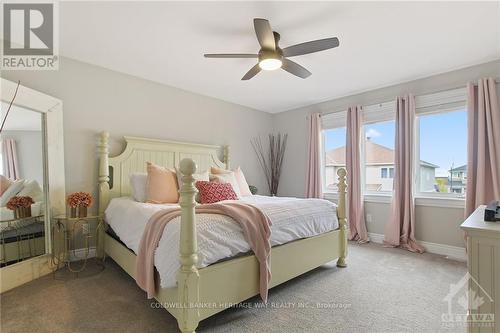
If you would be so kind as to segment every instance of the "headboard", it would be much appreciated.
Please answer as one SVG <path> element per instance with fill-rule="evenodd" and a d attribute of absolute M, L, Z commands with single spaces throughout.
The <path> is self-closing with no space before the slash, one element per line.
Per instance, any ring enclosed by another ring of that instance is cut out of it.
<path fill-rule="evenodd" d="M 108 141 L 109 137 L 109 133 L 105 132 L 101 134 L 99 145 L 99 212 L 101 213 L 105 210 L 110 199 L 117 197 L 131 195 L 131 190 L 129 180 L 130 173 L 139 172 L 146 172 L 146 162 L 149 161 L 159 165 L 171 168 L 178 167 L 180 161 L 184 158 L 191 158 L 198 165 L 198 170 L 203 171 L 208 169 L 213 166 L 215 167 L 229 169 L 229 146 L 221 146 L 189 143 L 125 136 L 126 147 L 122 153 L 114 157 L 109 157 Z M 223 162 L 219 159 L 218 154 L 223 151 Z"/>

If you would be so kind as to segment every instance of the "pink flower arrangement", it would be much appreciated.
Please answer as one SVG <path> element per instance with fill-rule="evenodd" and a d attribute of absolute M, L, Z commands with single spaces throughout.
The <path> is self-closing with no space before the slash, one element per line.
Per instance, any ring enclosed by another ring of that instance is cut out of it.
<path fill-rule="evenodd" d="M 77 192 L 70 194 L 67 198 L 67 202 L 70 207 L 75 208 L 80 206 L 87 207 L 91 206 L 93 199 L 91 194 L 86 192 Z"/>
<path fill-rule="evenodd" d="M 27 208 L 34 204 L 34 200 L 31 197 L 27 196 L 13 196 L 8 202 L 6 206 L 9 210 L 15 210 L 19 208 Z"/>

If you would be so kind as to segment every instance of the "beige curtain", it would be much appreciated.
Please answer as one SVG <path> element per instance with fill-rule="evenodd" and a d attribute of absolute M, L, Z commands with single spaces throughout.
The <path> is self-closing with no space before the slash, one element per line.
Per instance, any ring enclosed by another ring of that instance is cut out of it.
<path fill-rule="evenodd" d="M 15 140 L 11 139 L 2 139 L 2 152 L 3 170 L 4 176 L 12 180 L 16 180 L 20 178 L 18 163 L 17 154 L 16 144 Z"/>
<path fill-rule="evenodd" d="M 467 173 L 466 204 L 465 216 L 469 216 L 479 205 L 486 204 L 494 200 L 500 201 L 500 112 L 496 90 L 496 84 L 493 78 L 479 79 L 477 86 L 469 83 L 467 87 L 468 93 L 468 100 L 467 104 L 468 112 L 468 150 Z"/>
<path fill-rule="evenodd" d="M 415 209 L 413 193 L 414 169 L 414 159 L 415 103 L 415 99 L 413 95 L 405 95 L 407 96 L 397 98 L 396 113 L 395 163 L 394 188 L 390 221 L 386 224 L 384 244 L 388 246 L 405 248 L 411 251 L 420 253 L 424 252 L 424 248 L 418 244 L 415 238 Z"/>
<path fill-rule="evenodd" d="M 346 155 L 347 183 L 347 193 L 349 224 L 350 234 L 349 239 L 358 241 L 360 243 L 364 243 L 369 242 L 368 234 L 365 222 L 364 215 L 363 198 L 361 184 L 361 160 L 360 151 L 361 129 L 362 120 L 361 117 L 362 110 L 361 106 L 348 107 L 347 118 L 346 145 Z"/>
<path fill-rule="evenodd" d="M 314 113 L 308 116 L 308 157 L 307 162 L 306 185 L 306 192 L 305 194 L 306 198 L 322 198 L 323 196 L 321 172 L 321 115 L 318 113 Z"/>

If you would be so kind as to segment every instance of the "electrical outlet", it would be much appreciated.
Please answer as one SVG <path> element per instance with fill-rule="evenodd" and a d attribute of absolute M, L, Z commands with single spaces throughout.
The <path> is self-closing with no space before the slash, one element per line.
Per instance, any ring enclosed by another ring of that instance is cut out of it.
<path fill-rule="evenodd" d="M 368 223 L 372 223 L 373 221 L 372 216 L 371 214 L 367 214 L 366 217 L 366 222 Z"/>

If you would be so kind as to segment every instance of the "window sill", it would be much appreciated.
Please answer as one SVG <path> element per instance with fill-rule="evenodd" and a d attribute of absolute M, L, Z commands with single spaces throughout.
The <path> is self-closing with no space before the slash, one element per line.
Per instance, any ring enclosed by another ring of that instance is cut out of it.
<path fill-rule="evenodd" d="M 465 206 L 465 199 L 461 198 L 451 197 L 446 197 L 424 196 L 418 195 L 420 196 L 415 196 L 415 205 L 418 206 L 434 207 L 445 208 L 459 208 L 463 209 Z M 392 195 L 388 194 L 364 194 L 364 202 L 373 203 L 377 203 L 390 204 L 392 201 Z M 338 193 L 328 192 L 324 194 L 324 199 L 329 200 L 338 200 Z"/>
<path fill-rule="evenodd" d="M 419 206 L 435 207 L 446 208 L 465 208 L 465 198 L 448 197 L 416 196 L 415 199 L 415 204 Z"/>
<path fill-rule="evenodd" d="M 383 194 L 364 194 L 364 202 L 375 203 L 381 203 L 390 204 L 392 201 L 392 195 L 387 193 Z"/>

